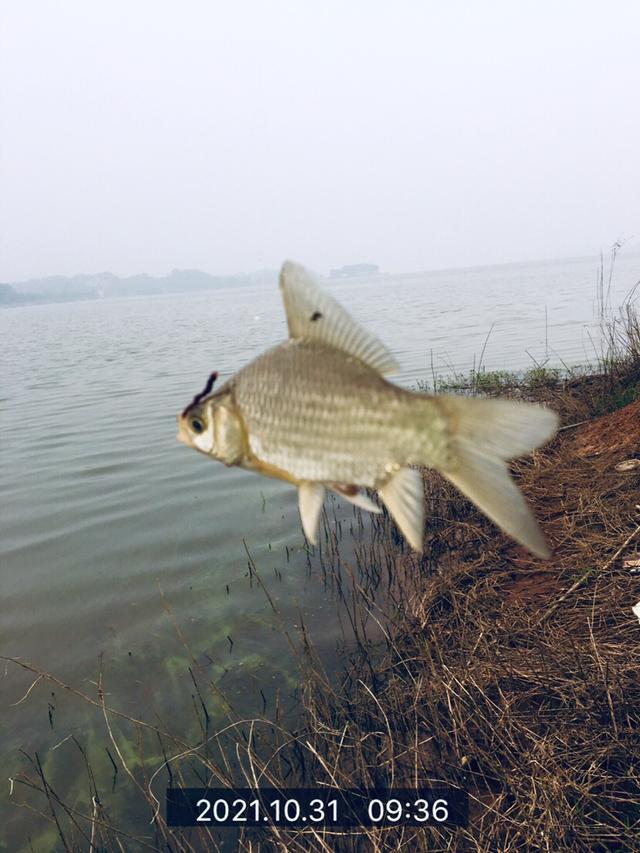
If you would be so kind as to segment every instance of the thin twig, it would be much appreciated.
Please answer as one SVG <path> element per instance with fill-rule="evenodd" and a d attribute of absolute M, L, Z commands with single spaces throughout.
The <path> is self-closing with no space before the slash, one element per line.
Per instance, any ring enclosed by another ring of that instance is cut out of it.
<path fill-rule="evenodd" d="M 38 675 L 36 679 L 35 679 L 21 699 L 20 699 L 14 703 L 11 703 L 10 707 L 15 707 L 19 705 L 27 699 L 32 690 L 36 685 L 43 677 L 42 675 Z"/>
<path fill-rule="evenodd" d="M 539 619 L 535 624 L 535 628 L 544 623 L 572 593 L 576 591 L 593 572 L 593 568 L 589 567 L 561 596 L 558 597 L 552 605 Z M 605 571 L 617 558 L 640 531 L 640 525 L 638 525 L 622 544 L 603 566 L 599 569 L 599 573 Z"/>

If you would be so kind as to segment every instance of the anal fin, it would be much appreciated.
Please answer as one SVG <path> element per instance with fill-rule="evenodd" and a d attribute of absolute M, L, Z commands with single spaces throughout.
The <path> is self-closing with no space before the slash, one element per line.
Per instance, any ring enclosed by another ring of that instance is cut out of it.
<path fill-rule="evenodd" d="M 424 491 L 422 476 L 419 470 L 411 468 L 402 468 L 393 475 L 389 480 L 378 492 L 401 531 L 413 549 L 418 552 L 422 552 L 425 518 Z"/>

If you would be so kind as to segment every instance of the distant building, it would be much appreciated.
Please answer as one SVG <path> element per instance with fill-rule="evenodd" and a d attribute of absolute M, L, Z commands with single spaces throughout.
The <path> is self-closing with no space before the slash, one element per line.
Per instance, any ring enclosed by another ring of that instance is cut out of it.
<path fill-rule="evenodd" d="M 357 264 L 346 265 L 339 268 L 330 269 L 330 278 L 343 278 L 361 276 L 373 276 L 379 274 L 379 266 L 374 264 L 361 263 Z"/>

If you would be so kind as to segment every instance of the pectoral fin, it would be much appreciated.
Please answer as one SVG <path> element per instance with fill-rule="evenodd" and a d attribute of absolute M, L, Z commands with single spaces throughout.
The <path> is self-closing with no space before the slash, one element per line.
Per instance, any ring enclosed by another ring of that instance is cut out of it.
<path fill-rule="evenodd" d="M 300 265 L 288 261 L 283 264 L 280 276 L 280 281 L 290 338 L 314 340 L 338 349 L 357 358 L 382 374 L 393 374 L 399 371 L 398 363 L 391 353 L 375 336 L 358 325 L 336 300 L 317 285 L 310 274 Z"/>
<path fill-rule="evenodd" d="M 419 470 L 411 468 L 403 468 L 393 475 L 390 479 L 378 492 L 401 531 L 413 549 L 418 552 L 422 552 L 425 517 L 424 494 L 422 476 Z"/>
<path fill-rule="evenodd" d="M 304 533 L 311 544 L 315 545 L 317 540 L 316 536 L 320 515 L 324 501 L 325 489 L 321 484 L 309 482 L 302 482 L 299 487 L 299 509 Z"/>
<path fill-rule="evenodd" d="M 335 492 L 348 501 L 362 509 L 374 513 L 381 513 L 380 507 L 371 500 L 366 493 L 355 486 L 339 484 L 331 484 L 330 489 Z"/>

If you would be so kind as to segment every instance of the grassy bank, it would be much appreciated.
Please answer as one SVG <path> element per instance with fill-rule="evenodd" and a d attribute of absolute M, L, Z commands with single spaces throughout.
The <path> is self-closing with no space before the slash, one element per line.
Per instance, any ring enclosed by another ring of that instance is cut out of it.
<path fill-rule="evenodd" d="M 404 550 L 388 517 L 380 521 L 379 538 L 385 553 L 372 554 L 372 563 L 384 566 L 396 617 L 388 624 L 383 657 L 370 667 L 370 651 L 362 647 L 340 692 L 329 692 L 320 680 L 308 684 L 305 695 L 309 749 L 316 757 L 307 778 L 326 784 L 409 787 L 441 780 L 467 789 L 472 802 L 470 827 L 459 831 L 401 829 L 367 830 L 368 846 L 362 846 L 363 834 L 311 840 L 308 834 L 288 834 L 286 850 L 321 850 L 325 839 L 330 850 L 520 850 L 624 851 L 636 849 L 640 831 L 640 626 L 631 609 L 640 596 L 640 579 L 633 569 L 640 555 L 640 468 L 623 464 L 640 456 L 640 325 L 630 302 L 607 328 L 607 341 L 599 372 L 554 371 L 538 366 L 524 374 L 476 374 L 454 380 L 456 392 L 500 394 L 544 402 L 562 414 L 562 428 L 553 443 L 513 467 L 517 477 L 554 547 L 553 559 L 540 562 L 500 533 L 436 473 L 427 472 L 425 479 L 429 521 L 426 552 L 420 559 Z M 363 592 L 360 608 L 375 617 L 374 597 Z"/>
<path fill-rule="evenodd" d="M 604 349 L 597 371 L 555 371 L 542 364 L 523 374 L 477 372 L 438 384 L 437 391 L 508 396 L 544 402 L 561 414 L 562 428 L 552 443 L 512 468 L 554 548 L 552 560 L 538 561 L 502 534 L 437 474 L 425 472 L 428 525 L 424 555 L 410 553 L 387 514 L 374 518 L 372 534 L 361 536 L 353 557 L 345 558 L 341 529 L 326 515 L 317 563 L 344 610 L 348 639 L 341 673 L 325 673 L 301 618 L 295 634 L 282 625 L 299 670 L 299 714 L 293 725 L 277 704 L 248 719 L 237 720 L 217 684 L 193 659 L 192 692 L 196 736 L 188 738 L 164 721 L 136 719 L 118 710 L 118 697 L 109 696 L 99 676 L 95 686 L 60 684 L 52 674 L 30 670 L 102 717 L 104 739 L 92 748 L 76 739 L 76 772 L 83 774 L 83 793 L 71 802 L 57 795 L 53 770 L 33 754 L 13 784 L 15 802 L 38 812 L 47 823 L 51 850 L 210 850 L 363 851 L 367 850 L 482 851 L 548 850 L 621 851 L 636 849 L 640 828 L 640 625 L 630 609 L 640 598 L 640 577 L 632 571 L 640 550 L 640 468 L 620 464 L 640 456 L 640 327 L 631 298 L 616 317 L 607 317 Z M 171 830 L 162 821 L 163 790 L 169 785 L 256 785 L 408 788 L 443 783 L 467 789 L 471 804 L 470 824 L 466 829 L 280 830 Z M 147 829 L 135 831 L 113 804 L 116 782 Z M 248 557 L 253 578 L 261 584 L 260 573 Z M 277 621 L 279 608 L 264 590 Z M 224 708 L 224 725 L 214 709 Z"/>

